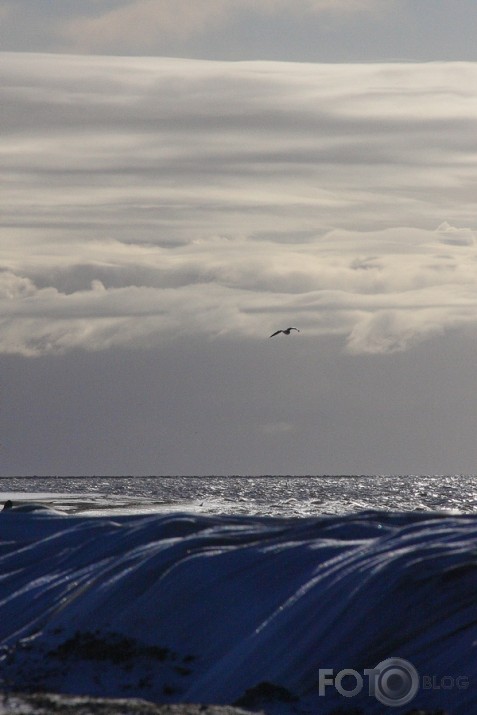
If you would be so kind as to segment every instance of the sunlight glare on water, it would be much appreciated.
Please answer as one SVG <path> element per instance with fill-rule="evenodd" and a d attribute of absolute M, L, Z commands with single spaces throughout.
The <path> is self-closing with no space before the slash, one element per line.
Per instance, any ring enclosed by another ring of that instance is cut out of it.
<path fill-rule="evenodd" d="M 343 476 L 185 477 L 0 477 L 0 499 L 10 498 L 17 502 L 38 501 L 69 512 L 99 514 L 110 513 L 111 509 L 119 513 L 189 511 L 210 514 L 228 514 L 285 517 L 310 516 L 347 513 L 372 509 L 399 511 L 444 511 L 458 513 L 473 513 L 477 508 L 477 477 L 464 475 L 442 476 L 362 476 Z"/>

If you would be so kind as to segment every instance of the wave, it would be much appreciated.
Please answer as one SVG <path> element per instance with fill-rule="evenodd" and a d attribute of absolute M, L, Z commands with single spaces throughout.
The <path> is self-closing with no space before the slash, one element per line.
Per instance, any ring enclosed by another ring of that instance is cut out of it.
<path fill-rule="evenodd" d="M 394 670 L 412 665 L 413 707 L 443 708 L 456 715 L 475 712 L 472 682 L 477 682 L 475 593 L 477 585 L 477 516 L 430 513 L 369 511 L 341 516 L 288 519 L 242 516 L 209 516 L 181 513 L 147 516 L 90 517 L 67 515 L 41 508 L 13 509 L 0 514 L 0 683 L 3 690 L 41 690 L 112 697 L 137 696 L 160 702 L 237 703 L 271 712 L 327 713 L 338 707 L 361 707 L 365 713 L 381 713 L 386 697 L 397 713 L 409 710 L 405 695 L 392 691 L 390 677 L 376 680 L 377 666 L 394 657 Z"/>

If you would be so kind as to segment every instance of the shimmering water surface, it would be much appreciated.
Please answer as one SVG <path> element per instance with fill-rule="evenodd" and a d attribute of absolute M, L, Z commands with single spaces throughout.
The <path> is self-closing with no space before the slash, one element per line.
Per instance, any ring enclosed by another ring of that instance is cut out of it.
<path fill-rule="evenodd" d="M 0 477 L 0 499 L 11 499 L 15 502 L 34 501 L 43 503 L 64 511 L 100 515 L 112 512 L 125 513 L 188 511 L 215 514 L 265 515 L 287 517 L 339 514 L 370 509 L 405 511 L 447 511 L 457 513 L 471 513 L 477 510 L 477 477 L 460 475 L 444 476 L 380 476 L 312 476 L 300 477 L 280 476 L 246 477 Z"/>

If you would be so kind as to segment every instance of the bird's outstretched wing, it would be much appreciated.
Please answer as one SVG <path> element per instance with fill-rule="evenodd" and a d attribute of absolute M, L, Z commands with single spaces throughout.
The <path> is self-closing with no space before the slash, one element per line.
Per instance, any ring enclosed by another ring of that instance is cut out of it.
<path fill-rule="evenodd" d="M 278 330 L 271 335 L 268 337 L 273 337 L 284 331 L 282 330 Z"/>

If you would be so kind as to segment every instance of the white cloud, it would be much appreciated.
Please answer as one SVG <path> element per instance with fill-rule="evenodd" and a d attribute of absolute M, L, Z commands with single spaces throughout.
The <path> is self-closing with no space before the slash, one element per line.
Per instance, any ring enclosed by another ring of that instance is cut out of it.
<path fill-rule="evenodd" d="M 182 41 L 226 22 L 231 7 L 222 0 L 204 0 L 194 3 L 184 0 L 136 0 L 102 12 L 98 5 L 99 14 L 77 16 L 59 25 L 59 32 L 68 43 L 69 51 L 89 51 L 109 49 L 120 46 L 123 51 L 133 47 L 151 48 L 160 37 L 171 36 Z"/>
<path fill-rule="evenodd" d="M 254 340 L 266 338 L 275 327 L 300 322 L 300 339 L 318 339 L 320 335 L 339 334 L 350 353 L 387 353 L 407 348 L 444 330 L 477 327 L 477 252 L 474 227 L 476 166 L 474 130 L 477 115 L 476 66 L 463 64 L 397 65 L 297 65 L 282 63 L 231 63 L 141 59 L 3 55 L 1 69 L 2 134 L 0 141 L 0 171 L 3 189 L 0 264 L 0 352 L 32 355 L 81 348 L 97 350 L 116 345 L 156 344 L 182 333 L 203 333 L 214 339 L 237 335 Z"/>
<path fill-rule="evenodd" d="M 446 220 L 438 227 L 437 231 L 442 237 L 442 241 L 451 245 L 470 246 L 474 245 L 474 232 L 467 228 L 457 228 L 450 225 Z"/>
<path fill-rule="evenodd" d="M 413 310 L 405 311 L 401 309 L 383 310 L 365 314 L 354 326 L 348 338 L 348 350 L 352 353 L 365 353 L 386 354 L 403 351 L 416 344 L 430 337 L 443 332 L 445 322 L 442 311 L 436 310 Z"/>

